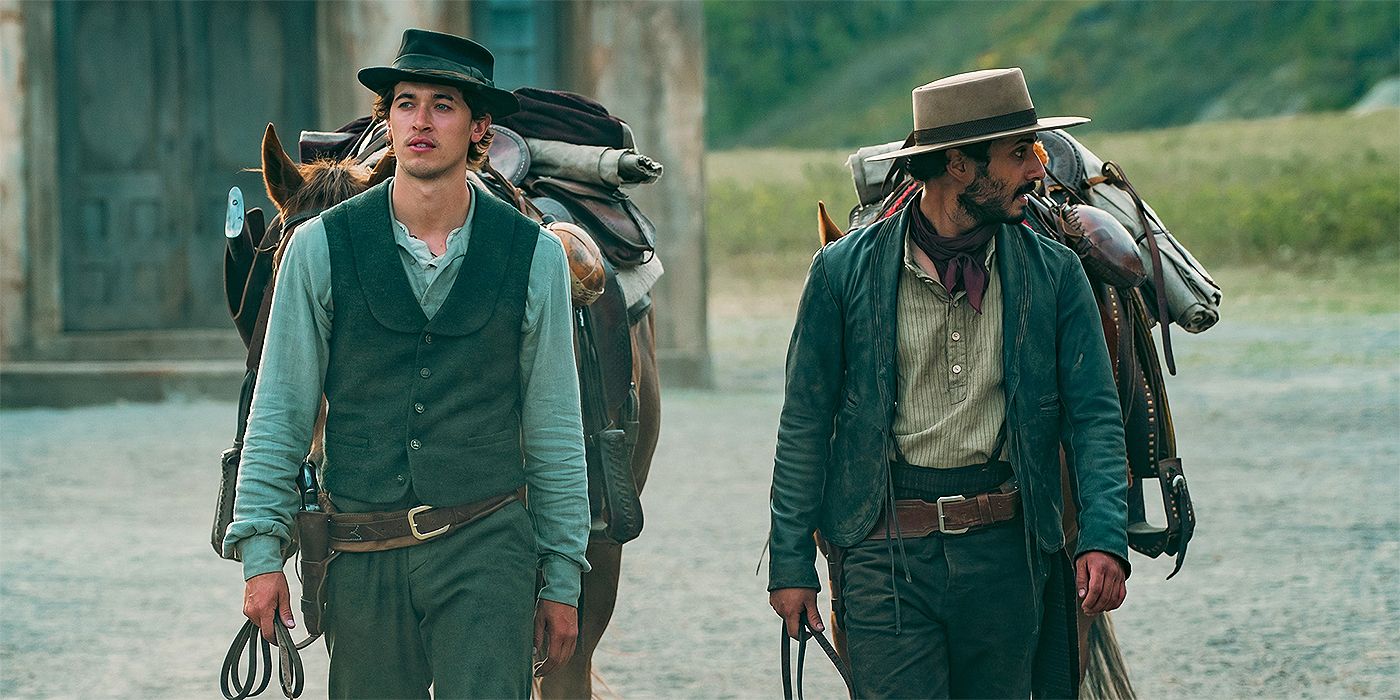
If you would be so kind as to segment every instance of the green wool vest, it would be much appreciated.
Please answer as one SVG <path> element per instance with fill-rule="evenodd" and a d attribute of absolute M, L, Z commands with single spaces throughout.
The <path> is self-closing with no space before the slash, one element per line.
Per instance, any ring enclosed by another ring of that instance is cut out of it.
<path fill-rule="evenodd" d="M 501 202 L 478 191 L 469 244 L 455 282 L 439 311 L 428 320 L 410 287 L 394 237 L 389 212 L 387 182 L 327 210 L 322 216 L 329 246 L 334 312 L 325 389 L 328 404 L 323 485 L 331 495 L 387 505 L 408 499 L 433 506 L 451 506 L 489 498 L 524 486 L 519 363 L 522 321 L 538 226 Z"/>

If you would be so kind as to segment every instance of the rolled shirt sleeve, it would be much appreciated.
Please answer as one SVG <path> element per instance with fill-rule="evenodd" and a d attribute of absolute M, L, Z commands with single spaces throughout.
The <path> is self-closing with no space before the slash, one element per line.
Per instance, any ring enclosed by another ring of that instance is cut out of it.
<path fill-rule="evenodd" d="M 522 419 L 526 478 L 529 490 L 529 507 L 536 535 L 544 583 L 539 598 L 577 606 L 581 573 L 590 570 L 585 555 L 589 537 L 590 517 L 578 378 L 574 354 L 569 270 L 562 244 L 550 233 L 541 229 L 534 255 L 523 322 L 520 367 L 523 400 Z"/>

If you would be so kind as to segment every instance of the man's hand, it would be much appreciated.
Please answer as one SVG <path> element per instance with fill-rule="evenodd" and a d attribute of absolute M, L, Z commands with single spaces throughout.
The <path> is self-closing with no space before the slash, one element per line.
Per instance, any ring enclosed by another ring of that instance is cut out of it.
<path fill-rule="evenodd" d="M 1081 602 L 1081 608 L 1085 615 L 1095 615 L 1118 608 L 1122 603 L 1126 595 L 1126 586 L 1124 572 L 1118 560 L 1106 553 L 1098 551 L 1089 551 L 1079 556 L 1076 561 L 1076 585 L 1078 598 Z"/>
<path fill-rule="evenodd" d="M 770 605 L 785 622 L 788 635 L 794 639 L 798 639 L 799 621 L 805 616 L 808 627 L 817 631 L 825 631 L 818 608 L 816 598 L 817 590 L 810 588 L 782 588 L 770 592 Z"/>
<path fill-rule="evenodd" d="M 536 658 L 534 676 L 546 676 L 568 662 L 575 650 L 578 634 L 578 611 L 576 607 L 561 603 L 542 599 L 538 601 L 535 617 L 534 645 Z"/>
<path fill-rule="evenodd" d="M 286 577 L 281 571 L 254 576 L 246 581 L 243 611 L 247 618 L 257 624 L 264 639 L 276 645 L 274 626 L 275 616 L 280 616 L 285 627 L 291 629 L 296 626 L 291 609 L 291 598 Z"/>

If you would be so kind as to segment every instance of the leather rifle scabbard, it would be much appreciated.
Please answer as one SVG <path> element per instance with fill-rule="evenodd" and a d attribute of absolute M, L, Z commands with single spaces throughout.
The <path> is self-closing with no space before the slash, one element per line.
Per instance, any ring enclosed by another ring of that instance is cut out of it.
<path fill-rule="evenodd" d="M 643 525 L 643 516 L 637 488 L 631 465 L 632 447 L 625 431 L 621 429 L 608 429 L 600 432 L 596 437 L 604 475 L 604 486 L 607 492 L 607 517 L 609 538 L 620 544 L 636 538 L 641 532 Z"/>

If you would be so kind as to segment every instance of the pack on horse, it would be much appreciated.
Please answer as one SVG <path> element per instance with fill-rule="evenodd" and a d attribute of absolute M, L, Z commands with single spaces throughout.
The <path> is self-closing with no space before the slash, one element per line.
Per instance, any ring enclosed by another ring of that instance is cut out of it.
<path fill-rule="evenodd" d="M 640 500 L 659 433 L 660 398 L 654 339 L 654 311 L 648 291 L 663 271 L 654 251 L 652 224 L 619 187 L 654 182 L 662 172 L 661 165 L 634 150 L 630 128 L 595 102 L 570 93 L 523 88 L 516 91 L 523 111 L 494 126 L 488 164 L 467 176 L 474 184 L 543 224 L 563 242 L 570 265 L 577 351 L 593 526 L 587 556 L 592 568 L 581 580 L 579 644 L 570 662 L 541 681 L 540 692 L 545 697 L 581 697 L 593 694 L 591 658 L 614 610 L 621 563 L 621 545 L 639 535 L 643 522 Z M 298 225 L 391 176 L 395 160 L 387 145 L 387 125 L 363 117 L 333 132 L 302 132 L 299 163 L 288 157 L 270 123 L 263 137 L 261 174 L 277 213 L 268 221 L 259 209 L 244 211 L 241 192 L 231 191 L 226 227 L 225 286 L 229 312 L 248 350 L 235 443 L 226 452 L 211 541 L 218 552 L 231 517 L 243 434 L 256 381 L 279 253 Z M 298 484 L 303 493 L 303 512 L 316 508 L 325 413 L 324 401 Z M 305 590 L 301 607 L 308 632 L 319 634 L 319 603 Z M 301 543 L 303 584 L 309 556 L 307 544 Z"/>
<path fill-rule="evenodd" d="M 1047 178 L 1028 210 L 1027 221 L 1038 233 L 1055 239 L 1078 253 L 1095 292 L 1122 407 L 1128 453 L 1128 536 L 1130 548 L 1154 558 L 1163 554 L 1175 556 L 1175 567 L 1169 578 L 1179 571 L 1196 522 L 1180 461 L 1159 356 L 1151 334 L 1152 326 L 1160 324 L 1167 368 L 1176 373 L 1168 328 L 1173 323 L 1194 334 L 1208 329 L 1217 321 L 1221 290 L 1195 258 L 1172 236 L 1152 209 L 1139 196 L 1118 164 L 1103 161 L 1063 130 L 1041 132 L 1041 158 L 1046 162 Z M 848 160 L 860 201 L 848 217 L 850 226 L 863 226 L 897 213 L 922 186 L 888 162 L 866 163 L 866 158 L 902 147 L 901 141 L 861 149 Z M 1128 698 L 1134 695 L 1108 614 L 1088 617 L 1079 614 L 1079 655 L 1083 694 L 1090 697 Z M 1156 479 L 1165 513 L 1165 526 L 1149 522 L 1144 497 L 1144 483 Z M 818 221 L 820 242 L 826 244 L 844 235 L 819 202 Z M 1066 492 L 1064 520 L 1068 546 L 1072 552 L 1077 531 L 1073 497 Z M 832 621 L 837 648 L 844 654 L 844 636 Z M 833 580 L 832 598 L 840 596 Z"/>

